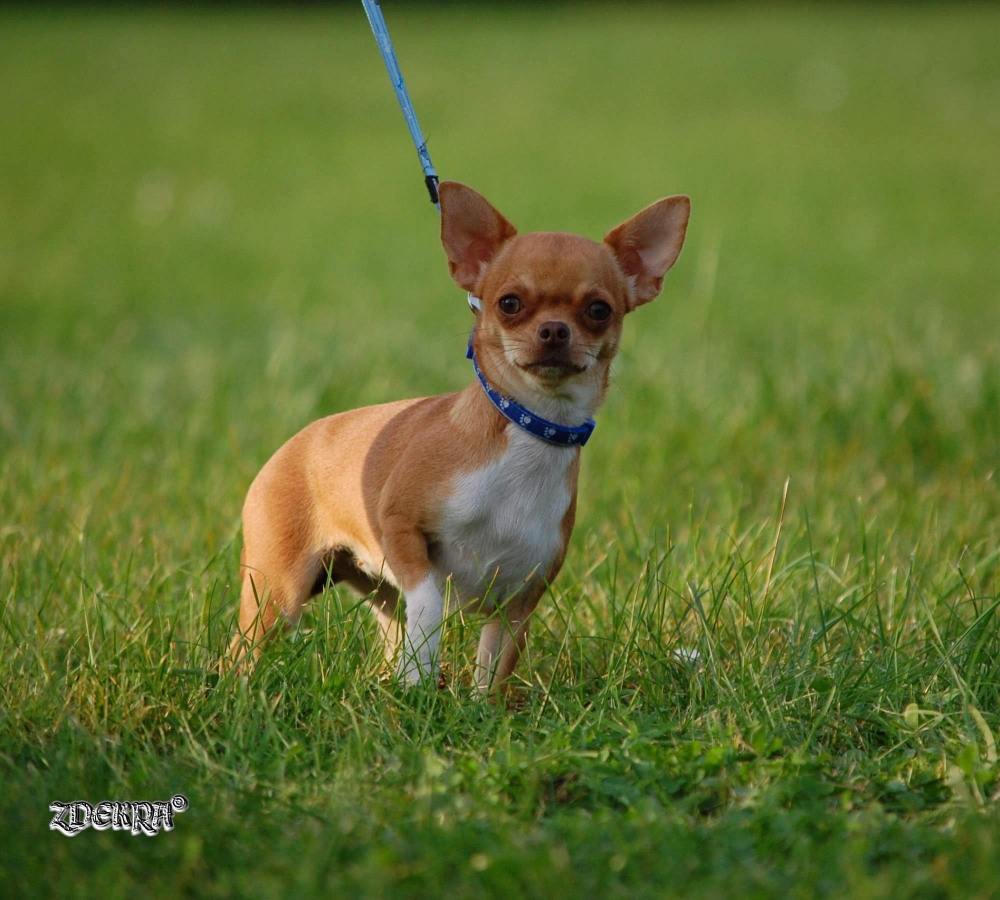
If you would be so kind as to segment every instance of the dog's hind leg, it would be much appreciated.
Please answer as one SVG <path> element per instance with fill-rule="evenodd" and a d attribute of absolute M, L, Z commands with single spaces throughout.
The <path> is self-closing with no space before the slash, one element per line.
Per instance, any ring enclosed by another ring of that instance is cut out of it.
<path fill-rule="evenodd" d="M 394 671 L 393 665 L 396 661 L 399 648 L 404 632 L 404 627 L 397 615 L 397 611 L 399 604 L 399 590 L 384 581 L 379 587 L 375 596 L 370 600 L 369 604 L 376 616 L 384 644 L 385 661 L 389 672 Z"/>
<path fill-rule="evenodd" d="M 314 587 L 322 572 L 322 564 L 318 558 L 305 559 L 290 567 L 283 566 L 272 560 L 256 565 L 249 561 L 252 557 L 245 555 L 248 561 L 244 563 L 239 618 L 239 630 L 232 640 L 229 653 L 233 664 L 255 663 L 265 640 L 280 627 L 288 628 L 297 624 L 304 604 L 314 592 Z"/>
<path fill-rule="evenodd" d="M 308 518 L 294 515 L 289 508 L 290 492 L 277 493 L 260 491 L 256 480 L 251 488 L 243 515 L 244 548 L 241 556 L 242 584 L 238 632 L 231 643 L 230 656 L 233 664 L 254 663 L 259 655 L 261 645 L 278 625 L 288 627 L 297 624 L 304 604 L 316 590 L 316 584 L 323 574 L 323 554 L 315 545 Z"/>

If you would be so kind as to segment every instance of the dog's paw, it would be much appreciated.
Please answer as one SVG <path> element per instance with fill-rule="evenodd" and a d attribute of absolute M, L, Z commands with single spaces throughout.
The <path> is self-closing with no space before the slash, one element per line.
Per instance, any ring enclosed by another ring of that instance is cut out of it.
<path fill-rule="evenodd" d="M 428 663 L 423 663 L 410 659 L 401 662 L 398 671 L 399 682 L 407 688 L 412 688 L 422 684 L 430 686 L 436 686 L 439 678 L 439 668 L 436 664 Z"/>

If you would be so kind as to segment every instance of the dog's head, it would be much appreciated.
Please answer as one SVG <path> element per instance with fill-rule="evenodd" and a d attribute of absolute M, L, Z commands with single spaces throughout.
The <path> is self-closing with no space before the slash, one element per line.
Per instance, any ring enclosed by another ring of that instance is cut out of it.
<path fill-rule="evenodd" d="M 609 232 L 601 243 L 574 234 L 539 232 L 518 235 L 514 226 L 477 192 L 457 182 L 442 182 L 439 187 L 442 218 L 442 239 L 453 280 L 480 300 L 473 346 L 482 370 L 495 387 L 545 414 L 546 408 L 558 418 L 571 419 L 596 408 L 605 394 L 611 362 L 617 352 L 624 316 L 659 295 L 665 275 L 682 250 L 691 204 L 685 195 L 659 200 Z"/>

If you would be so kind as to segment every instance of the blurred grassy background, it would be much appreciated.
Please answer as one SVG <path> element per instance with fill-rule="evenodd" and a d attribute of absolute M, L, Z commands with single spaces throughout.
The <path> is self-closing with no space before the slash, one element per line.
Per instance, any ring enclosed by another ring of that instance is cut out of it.
<path fill-rule="evenodd" d="M 682 190 L 695 198 L 690 242 L 663 298 L 630 321 L 618 383 L 600 423 L 606 438 L 587 461 L 582 525 L 594 527 L 647 485 L 638 515 L 674 517 L 695 497 L 714 510 L 764 492 L 771 501 L 789 475 L 800 498 L 824 499 L 815 486 L 868 496 L 885 480 L 908 490 L 921 468 L 959 470 L 976 500 L 997 456 L 997 385 L 1000 78 L 998 17 L 987 8 L 630 7 L 406 7 L 390 10 L 402 62 L 440 173 L 475 185 L 522 228 L 576 230 L 596 237 L 653 198 Z M 124 475 L 105 466 L 109 447 L 127 471 L 119 508 L 174 509 L 198 553 L 231 529 L 241 492 L 271 449 L 310 418 L 357 404 L 456 388 L 469 378 L 461 350 L 469 316 L 449 279 L 407 135 L 363 19 L 350 6 L 332 10 L 7 13 L 1 38 L 5 98 L 0 107 L 0 280 L 6 485 L 27 488 L 47 457 L 68 481 L 55 499 L 75 522 L 98 506 Z"/>
<path fill-rule="evenodd" d="M 714 584 L 739 559 L 748 559 L 757 590 L 790 478 L 778 572 L 793 572 L 775 601 L 789 618 L 813 588 L 832 600 L 871 589 L 873 617 L 917 583 L 933 603 L 996 598 L 1000 459 L 1000 14 L 990 5 L 386 5 L 386 17 L 439 174 L 478 188 L 520 228 L 574 230 L 595 237 L 657 197 L 684 191 L 694 200 L 688 244 L 660 299 L 629 320 L 614 387 L 584 458 L 579 518 L 559 597 L 611 591 L 613 560 L 633 579 L 656 547 L 672 546 L 670 584 Z M 130 735 L 129 717 L 64 698 L 78 658 L 114 658 L 114 633 L 144 641 L 149 615 L 173 620 L 203 666 L 233 614 L 240 502 L 254 473 L 283 440 L 314 418 L 362 404 L 456 389 L 471 379 L 464 350 L 470 319 L 462 294 L 450 281 L 415 156 L 360 5 L 331 8 L 10 9 L 0 14 L 0 576 L 6 627 L 7 774 L 50 757 L 69 716 L 88 734 Z M 962 710 L 973 699 L 997 728 L 996 667 L 976 654 L 963 684 L 933 696 L 955 716 L 949 742 L 978 732 Z M 897 684 L 888 706 L 927 701 L 922 687 Z M 809 716 L 786 725 L 797 740 L 820 740 Z M 549 608 L 554 637 L 536 655 L 556 659 L 562 626 Z M 108 628 L 96 652 L 86 609 Z M 96 785 L 127 784 L 126 768 Z"/>

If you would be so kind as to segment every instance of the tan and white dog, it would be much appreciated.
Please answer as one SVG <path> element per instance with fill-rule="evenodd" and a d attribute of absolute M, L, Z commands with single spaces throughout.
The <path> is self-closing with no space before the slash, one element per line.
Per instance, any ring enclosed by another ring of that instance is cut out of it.
<path fill-rule="evenodd" d="M 276 451 L 252 483 L 244 506 L 241 610 L 231 653 L 236 664 L 256 659 L 263 639 L 278 624 L 295 624 L 306 601 L 330 582 L 344 582 L 369 599 L 386 641 L 386 655 L 406 683 L 437 679 L 439 635 L 446 606 L 479 609 L 486 617 L 477 652 L 476 679 L 483 689 L 501 685 L 511 675 L 525 642 L 530 614 L 562 566 L 574 522 L 580 451 L 575 435 L 588 435 L 586 423 L 604 399 L 625 315 L 659 295 L 665 274 L 681 252 L 691 207 L 686 196 L 663 198 L 609 232 L 601 243 L 568 233 L 519 233 L 478 193 L 459 183 L 440 184 L 441 236 L 453 279 L 470 294 L 476 320 L 470 346 L 479 379 L 457 393 L 395 402 L 331 415 L 306 427 Z M 405 600 L 405 629 L 395 613 L 399 599 Z"/>

